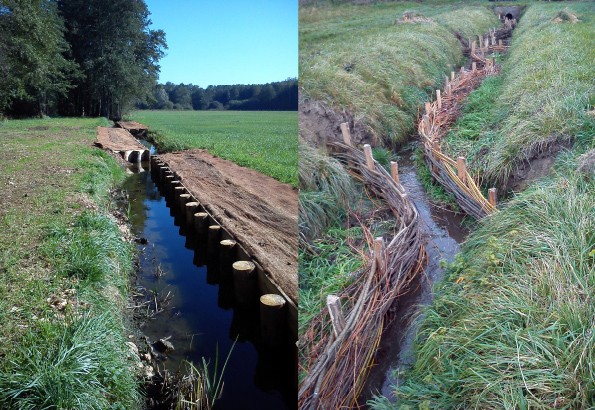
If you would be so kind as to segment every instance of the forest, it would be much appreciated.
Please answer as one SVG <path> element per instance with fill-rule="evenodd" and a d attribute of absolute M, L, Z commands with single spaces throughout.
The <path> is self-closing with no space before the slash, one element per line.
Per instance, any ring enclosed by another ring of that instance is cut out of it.
<path fill-rule="evenodd" d="M 171 109 L 194 110 L 261 110 L 284 111 L 296 111 L 298 107 L 298 79 L 290 78 L 283 81 L 264 84 L 240 85 L 211 85 L 205 88 L 190 84 L 181 84 L 177 85 L 170 82 L 159 84 L 155 87 L 152 100 L 145 101 L 139 100 L 135 106 L 140 109 Z"/>

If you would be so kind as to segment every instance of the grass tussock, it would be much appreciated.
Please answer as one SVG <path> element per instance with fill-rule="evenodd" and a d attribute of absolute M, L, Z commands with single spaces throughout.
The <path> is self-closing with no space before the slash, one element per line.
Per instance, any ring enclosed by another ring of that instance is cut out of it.
<path fill-rule="evenodd" d="M 444 76 L 463 62 L 461 46 L 454 33 L 458 33 L 464 37 L 480 34 L 498 25 L 497 16 L 485 7 L 446 4 L 418 5 L 412 10 L 412 4 L 391 3 L 361 6 L 345 5 L 330 7 L 306 7 L 300 9 L 300 84 L 305 95 L 340 109 L 348 109 L 358 121 L 362 121 L 370 133 L 390 146 L 400 143 L 413 131 L 419 105 L 428 100 L 437 87 L 442 84 Z M 433 21 L 414 24 L 394 24 L 395 19 L 405 12 L 422 15 Z"/>
<path fill-rule="evenodd" d="M 404 385 L 396 388 L 401 404 L 415 407 L 434 408 L 591 408 L 595 403 L 595 370 L 591 365 L 595 359 L 595 246 L 595 181 L 575 171 L 577 165 L 575 160 L 567 159 L 558 164 L 556 176 L 534 185 L 514 199 L 500 212 L 482 221 L 478 230 L 471 235 L 449 270 L 447 278 L 438 288 L 434 303 L 427 309 L 417 340 L 417 360 Z M 392 408 L 386 399 L 376 399 L 373 406 L 379 409 Z M 575 157 L 576 153 L 565 156 Z"/>
<path fill-rule="evenodd" d="M 345 213 L 354 197 L 356 189 L 349 175 L 342 165 L 336 160 L 319 152 L 315 149 L 308 146 L 305 142 L 301 141 L 299 145 L 299 154 L 300 158 L 299 171 L 300 190 L 299 203 L 299 229 L 301 237 L 308 242 L 317 237 L 327 228 L 337 223 Z"/>

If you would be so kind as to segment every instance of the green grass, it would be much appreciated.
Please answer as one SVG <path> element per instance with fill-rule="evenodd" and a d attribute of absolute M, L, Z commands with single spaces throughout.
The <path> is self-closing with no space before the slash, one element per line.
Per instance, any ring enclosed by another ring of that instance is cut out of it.
<path fill-rule="evenodd" d="M 234 162 L 242 166 L 254 169 L 264 174 L 297 187 L 298 183 L 298 153 L 297 143 L 298 127 L 297 112 L 270 112 L 262 111 L 256 112 L 234 111 L 137 111 L 132 114 L 131 118 L 150 127 L 151 133 L 161 152 L 198 148 L 207 149 L 211 154 Z"/>
<path fill-rule="evenodd" d="M 114 219 L 108 215 L 109 205 L 108 189 L 124 178 L 124 172 L 110 156 L 92 147 L 98 125 L 108 125 L 104 119 L 46 119 L 39 120 L 7 121 L 0 123 L 0 139 L 3 149 L 0 153 L 3 190 L 0 209 L 0 320 L 3 325 L 0 332 L 0 408 L 100 408 L 127 409 L 140 407 L 140 393 L 125 337 L 127 326 L 122 313 L 127 294 L 129 275 L 132 271 L 133 247 L 123 241 Z M 50 307 L 51 296 L 63 296 L 67 290 L 69 303 L 62 312 Z"/>
<path fill-rule="evenodd" d="M 454 33 L 467 37 L 487 32 L 488 28 L 499 26 L 497 16 L 487 8 L 476 3 L 470 5 L 461 3 L 447 4 L 440 3 L 424 4 L 395 2 L 361 6 L 347 5 L 328 7 L 304 7 L 300 9 L 300 84 L 306 96 L 326 103 L 339 110 L 346 109 L 367 126 L 367 130 L 389 146 L 404 142 L 413 131 L 420 104 L 428 99 L 443 82 L 443 78 L 464 62 L 460 44 Z M 414 11 L 432 19 L 433 23 L 395 24 L 405 11 Z"/>
<path fill-rule="evenodd" d="M 572 157 L 559 161 L 556 175 L 533 186 L 511 201 L 504 210 L 482 221 L 478 230 L 471 235 L 449 270 L 445 281 L 438 287 L 434 303 L 425 312 L 425 318 L 417 338 L 417 360 L 404 385 L 397 389 L 402 406 L 443 409 L 456 408 L 557 408 L 588 409 L 595 405 L 595 370 L 592 366 L 595 356 L 595 304 L 593 300 L 595 292 L 595 182 L 577 174 Z M 385 399 L 377 399 L 374 407 L 378 409 L 393 408 Z"/>
<path fill-rule="evenodd" d="M 528 7 L 515 32 L 509 55 L 504 61 L 500 77 L 486 80 L 482 86 L 472 94 L 464 114 L 447 140 L 447 149 L 452 154 L 465 154 L 474 171 L 484 173 L 489 186 L 505 182 L 519 163 L 534 156 L 553 144 L 574 141 L 578 135 L 590 131 L 594 118 L 585 113 L 595 105 L 595 67 L 592 63 L 595 59 L 595 5 L 591 3 L 566 3 L 560 4 L 533 4 Z M 575 24 L 567 22 L 557 24 L 552 21 L 561 11 L 570 12 L 578 16 L 579 22 Z"/>

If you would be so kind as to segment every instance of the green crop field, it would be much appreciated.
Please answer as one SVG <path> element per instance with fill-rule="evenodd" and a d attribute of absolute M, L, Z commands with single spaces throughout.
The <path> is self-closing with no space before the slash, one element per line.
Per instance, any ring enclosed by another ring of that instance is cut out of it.
<path fill-rule="evenodd" d="M 297 143 L 298 125 L 297 112 L 271 112 L 261 111 L 257 112 L 229 111 L 135 111 L 130 118 L 148 126 L 160 152 L 198 148 L 206 149 L 212 154 L 258 171 L 282 182 L 289 183 L 296 187 L 298 183 L 298 154 Z"/>

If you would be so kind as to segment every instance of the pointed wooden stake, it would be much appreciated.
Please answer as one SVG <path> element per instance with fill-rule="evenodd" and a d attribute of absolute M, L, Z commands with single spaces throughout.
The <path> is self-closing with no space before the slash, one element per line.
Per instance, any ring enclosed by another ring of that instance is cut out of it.
<path fill-rule="evenodd" d="M 396 161 L 392 161 L 390 162 L 391 166 L 391 173 L 392 177 L 397 184 L 401 183 L 400 182 L 399 180 L 398 169 L 398 164 Z"/>
<path fill-rule="evenodd" d="M 326 300 L 327 306 L 330 316 L 334 334 L 336 338 L 342 333 L 345 327 L 345 319 L 343 314 L 341 305 L 340 298 L 334 295 L 328 295 Z"/>
<path fill-rule="evenodd" d="M 442 107 L 441 90 L 436 90 L 436 96 L 438 108 L 440 111 Z"/>
<path fill-rule="evenodd" d="M 369 170 L 374 170 L 374 161 L 370 144 L 365 144 L 364 146 L 364 150 L 366 161 L 367 166 Z"/>
<path fill-rule="evenodd" d="M 467 176 L 466 161 L 465 157 L 459 156 L 457 159 L 457 165 L 456 163 L 457 170 L 457 174 L 460 180 L 464 183 L 466 183 Z"/>
<path fill-rule="evenodd" d="M 497 192 L 496 188 L 490 188 L 488 191 L 488 199 L 489 203 L 495 207 L 496 205 L 497 200 L 496 197 L 496 192 Z"/>
<path fill-rule="evenodd" d="M 377 269 L 379 270 L 384 269 L 385 262 L 384 247 L 384 239 L 381 237 L 377 237 L 374 241 L 374 255 L 376 259 L 377 265 Z"/>
<path fill-rule="evenodd" d="M 340 124 L 340 128 L 342 133 L 344 143 L 349 146 L 352 146 L 351 137 L 348 123 L 345 122 Z"/>

